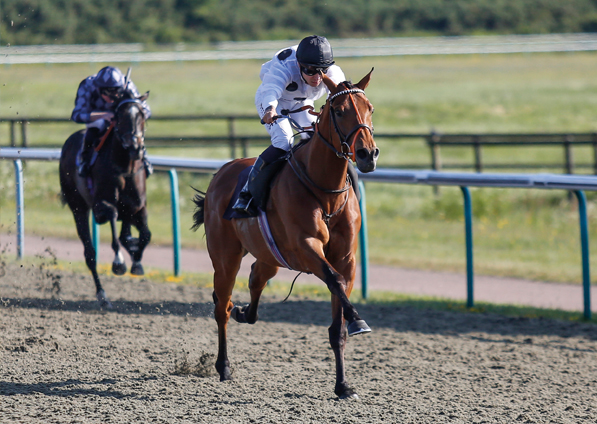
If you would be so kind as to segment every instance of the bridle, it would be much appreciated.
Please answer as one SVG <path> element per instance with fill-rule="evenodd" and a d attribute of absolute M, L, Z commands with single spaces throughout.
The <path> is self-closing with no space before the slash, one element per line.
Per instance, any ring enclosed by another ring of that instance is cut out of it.
<path fill-rule="evenodd" d="M 138 147 L 142 146 L 144 140 L 144 136 L 143 131 L 139 137 L 137 133 L 137 125 L 133 123 L 131 133 L 127 134 L 123 134 L 119 128 L 119 125 L 115 125 L 114 129 L 115 133 L 120 140 L 125 141 L 128 139 L 124 136 L 130 135 L 133 140 L 137 141 Z M 117 120 L 119 109 L 124 105 L 132 103 L 136 104 L 141 114 L 144 119 L 144 112 L 142 106 L 142 102 L 138 99 L 125 99 L 119 103 L 115 110 L 115 116 Z M 129 148 L 124 146 L 122 147 Z"/>
<path fill-rule="evenodd" d="M 336 149 L 333 145 L 323 137 L 319 129 L 319 118 L 316 124 L 318 135 L 327 147 L 334 151 L 337 157 L 350 161 L 350 156 L 355 157 L 354 145 L 356 140 L 356 134 L 363 129 L 367 129 L 373 136 L 373 129 L 363 122 L 352 94 L 365 94 L 364 90 L 356 88 L 349 88 L 341 91 L 333 95 L 328 98 L 329 108 L 329 112 L 331 116 L 331 122 L 334 126 L 334 129 L 340 140 L 340 150 Z M 335 109 L 333 107 L 333 101 L 341 95 L 348 95 L 357 115 L 358 124 L 348 132 L 348 134 L 344 135 L 339 126 L 336 119 Z M 349 143 L 349 139 L 354 136 L 352 143 Z M 346 146 L 347 151 L 343 151 Z M 331 132 L 331 123 L 330 125 L 330 134 Z"/>
<path fill-rule="evenodd" d="M 356 134 L 361 130 L 366 129 L 373 135 L 373 129 L 364 123 L 360 115 L 352 94 L 365 94 L 364 90 L 356 88 L 351 88 L 339 92 L 333 95 L 328 98 L 329 108 L 335 131 L 339 138 L 341 143 L 341 150 L 336 149 L 333 145 L 324 138 L 319 129 L 320 115 L 315 125 L 317 133 L 322 142 L 335 153 L 337 157 L 350 161 L 350 156 L 354 156 L 354 144 L 356 140 Z M 344 208 L 349 198 L 348 194 L 345 198 L 341 206 L 335 211 L 331 213 L 327 213 L 323 204 L 315 194 L 310 186 L 312 186 L 321 191 L 328 194 L 340 194 L 346 192 L 350 189 L 352 182 L 349 175 L 347 174 L 346 183 L 344 187 L 339 189 L 326 189 L 321 187 L 311 180 L 304 169 L 298 163 L 293 165 L 293 156 L 291 152 L 288 162 L 295 174 L 301 182 L 311 193 L 319 204 L 323 213 L 322 217 L 325 223 L 329 226 L 329 221 Z M 343 95 L 348 95 L 352 103 L 357 115 L 358 124 L 346 135 L 343 134 L 335 118 L 335 114 L 332 105 L 333 101 L 338 97 Z M 347 142 L 353 135 L 355 136 L 351 145 Z M 348 147 L 348 152 L 342 151 L 344 146 Z M 331 123 L 330 125 L 330 135 L 331 133 Z"/>

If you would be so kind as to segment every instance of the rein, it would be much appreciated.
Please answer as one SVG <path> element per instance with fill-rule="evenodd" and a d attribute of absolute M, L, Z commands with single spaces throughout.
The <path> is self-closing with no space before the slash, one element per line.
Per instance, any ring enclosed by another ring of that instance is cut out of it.
<path fill-rule="evenodd" d="M 123 105 L 133 103 L 137 105 L 142 116 L 144 116 L 143 110 L 141 106 L 142 102 L 137 99 L 125 99 L 118 104 L 114 112 L 115 116 L 110 125 L 106 131 L 102 136 L 98 144 L 94 149 L 97 153 L 102 149 L 110 134 L 113 132 L 118 140 L 122 142 L 122 136 L 118 128 L 116 116 L 119 110 Z M 136 169 L 135 161 L 130 161 L 128 166 L 125 168 L 129 168 L 130 170 L 120 167 L 126 173 L 133 175 L 139 172 L 143 167 L 138 165 Z"/>
<path fill-rule="evenodd" d="M 99 143 L 98 144 L 94 149 L 97 153 L 100 151 L 112 130 L 115 128 L 115 121 L 111 121 L 110 125 L 104 134 L 101 138 Z"/>
<path fill-rule="evenodd" d="M 335 153 L 338 158 L 342 158 L 349 161 L 353 151 L 356 138 L 355 136 L 352 145 L 348 144 L 347 140 L 361 130 L 367 128 L 373 134 L 373 130 L 363 122 L 353 97 L 352 94 L 365 94 L 364 90 L 353 88 L 341 91 L 329 97 L 328 101 L 330 105 L 330 113 L 335 131 L 341 142 L 341 146 L 347 146 L 349 150 L 348 154 L 338 150 L 323 136 L 319 130 L 319 121 L 315 124 L 318 135 L 327 147 Z M 311 188 L 311 186 L 327 194 L 340 194 L 346 192 L 350 189 L 352 182 L 349 175 L 346 176 L 346 183 L 344 187 L 340 189 L 326 189 L 318 185 L 310 178 L 306 172 L 295 159 L 291 149 L 291 154 L 288 162 L 291 168 L 299 180 L 307 189 L 311 193 L 318 203 L 323 213 L 323 220 L 329 227 L 329 222 L 331 218 L 343 210 L 349 199 L 349 194 L 346 195 L 343 203 L 335 212 L 327 213 L 323 204 Z M 333 101 L 341 95 L 349 95 L 351 101 L 357 115 L 358 123 L 347 135 L 343 134 L 337 123 L 332 105 Z"/>

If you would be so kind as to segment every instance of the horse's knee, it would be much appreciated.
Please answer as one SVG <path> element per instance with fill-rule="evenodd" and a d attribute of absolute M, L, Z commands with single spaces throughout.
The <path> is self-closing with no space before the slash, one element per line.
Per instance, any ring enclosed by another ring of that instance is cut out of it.
<path fill-rule="evenodd" d="M 95 219 L 98 224 L 102 224 L 110 221 L 117 218 L 117 211 L 115 207 L 111 205 L 109 205 L 104 202 L 98 204 L 94 207 L 93 212 Z"/>

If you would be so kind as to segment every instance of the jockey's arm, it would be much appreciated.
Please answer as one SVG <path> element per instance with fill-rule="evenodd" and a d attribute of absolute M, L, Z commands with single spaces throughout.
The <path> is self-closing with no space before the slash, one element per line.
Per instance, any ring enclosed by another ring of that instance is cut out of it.
<path fill-rule="evenodd" d="M 276 115 L 276 110 L 272 106 L 268 106 L 270 107 L 266 108 L 265 112 L 262 118 L 263 122 L 267 124 L 270 124 L 274 122 L 274 118 Z"/>
<path fill-rule="evenodd" d="M 90 121 L 92 122 L 96 121 L 100 119 L 103 119 L 107 121 L 111 121 L 114 117 L 114 113 L 113 112 L 105 111 L 98 111 L 94 112 L 90 112 Z"/>

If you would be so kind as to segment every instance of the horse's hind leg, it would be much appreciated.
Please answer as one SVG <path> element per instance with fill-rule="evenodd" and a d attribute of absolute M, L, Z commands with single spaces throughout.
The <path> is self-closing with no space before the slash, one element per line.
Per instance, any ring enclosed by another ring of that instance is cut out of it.
<path fill-rule="evenodd" d="M 208 248 L 214 269 L 214 287 L 213 298 L 215 305 L 214 315 L 218 326 L 218 354 L 215 366 L 220 376 L 220 381 L 231 380 L 231 373 L 230 364 L 227 355 L 227 326 L 233 306 L 231 299 L 233 288 L 235 284 L 235 280 L 243 257 L 243 249 L 239 242 L 231 237 L 227 237 L 221 233 L 216 242 L 212 242 L 208 235 Z"/>
<path fill-rule="evenodd" d="M 258 319 L 258 310 L 259 300 L 263 290 L 267 284 L 268 280 L 274 277 L 278 271 L 278 267 L 269 265 L 259 261 L 256 261 L 252 266 L 249 281 L 249 287 L 251 295 L 251 301 L 248 306 L 243 307 L 235 306 L 231 313 L 232 316 L 237 322 L 242 323 L 254 324 Z"/>
<path fill-rule="evenodd" d="M 89 222 L 89 208 L 86 206 L 80 205 L 76 206 L 68 205 L 72 208 L 78 234 L 83 244 L 85 260 L 88 268 L 91 271 L 96 288 L 96 297 L 101 307 L 112 308 L 112 305 L 105 293 L 103 289 L 97 272 L 96 253 L 91 238 Z"/>

